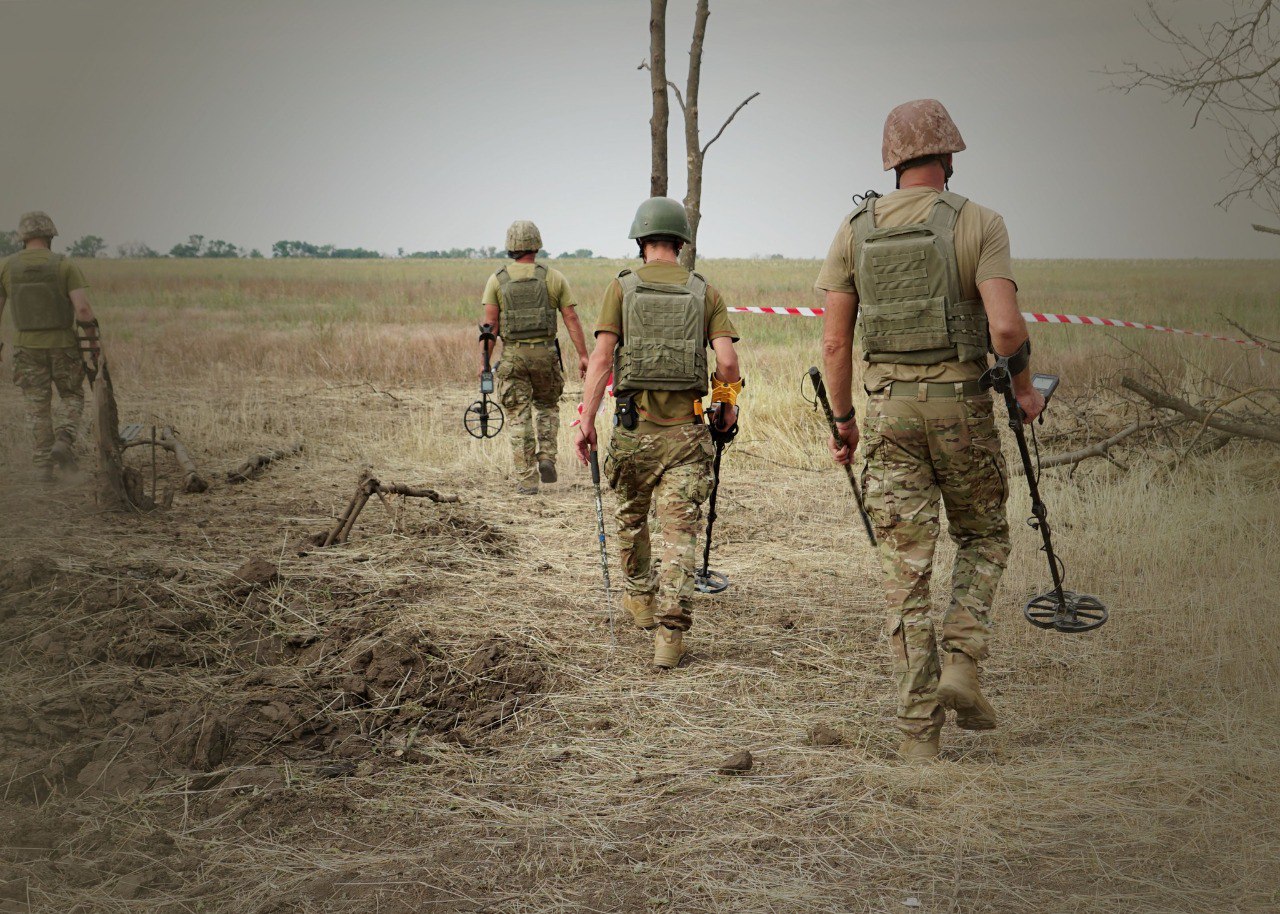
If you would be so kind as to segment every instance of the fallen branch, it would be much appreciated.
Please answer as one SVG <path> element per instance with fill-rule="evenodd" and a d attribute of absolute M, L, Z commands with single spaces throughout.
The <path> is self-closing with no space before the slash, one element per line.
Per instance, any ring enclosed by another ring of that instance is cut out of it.
<path fill-rule="evenodd" d="M 1172 421 L 1151 420 L 1134 422 L 1119 432 L 1090 446 L 1078 450 L 1046 457 L 1039 462 L 1040 469 L 1061 466 L 1078 464 L 1088 459 L 1097 457 L 1112 460 L 1108 450 L 1117 444 L 1141 432 L 1157 428 L 1167 428 L 1182 424 L 1188 420 L 1183 417 Z M 1009 470 L 1011 476 L 1024 475 L 1024 470 L 1020 465 Z"/>
<path fill-rule="evenodd" d="M 1225 320 L 1249 339 L 1260 347 L 1265 349 L 1271 352 L 1280 353 L 1280 341 L 1259 336 L 1226 315 L 1221 315 Z M 1280 235 L 1280 230 L 1276 232 Z"/>
<path fill-rule="evenodd" d="M 1259 224 L 1252 224 L 1252 227 L 1255 231 L 1280 235 L 1280 228 L 1271 227 Z"/>
<path fill-rule="evenodd" d="M 1215 415 L 1217 410 L 1207 411 L 1162 391 L 1156 390 L 1126 376 L 1121 382 L 1123 387 L 1136 393 L 1154 406 L 1176 412 L 1193 421 L 1227 434 L 1280 444 L 1280 428 L 1255 425 L 1240 421 L 1220 418 Z"/>
<path fill-rule="evenodd" d="M 367 473 L 362 476 L 355 493 L 337 524 L 324 538 L 320 545 L 324 547 L 347 542 L 356 521 L 370 498 L 376 495 L 381 499 L 386 495 L 399 495 L 403 497 L 426 498 L 437 503 L 459 503 L 458 495 L 443 494 L 433 489 L 396 483 L 383 483 Z"/>
<path fill-rule="evenodd" d="M 253 456 L 247 460 L 235 469 L 227 472 L 226 477 L 228 483 L 240 483 L 254 478 L 266 467 L 273 462 L 300 453 L 302 449 L 302 442 L 298 441 L 288 447 L 274 450 Z"/>

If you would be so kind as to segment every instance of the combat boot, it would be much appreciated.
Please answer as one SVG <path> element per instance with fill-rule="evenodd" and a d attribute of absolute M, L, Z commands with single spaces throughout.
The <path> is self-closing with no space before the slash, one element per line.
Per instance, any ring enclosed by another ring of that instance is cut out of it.
<path fill-rule="evenodd" d="M 541 483 L 553 483 L 557 482 L 558 478 L 556 467 L 554 460 L 547 458 L 538 459 L 538 466 Z"/>
<path fill-rule="evenodd" d="M 50 456 L 54 464 L 59 468 L 65 470 L 73 470 L 77 468 L 77 463 L 72 443 L 64 435 L 59 435 L 52 446 Z"/>
<path fill-rule="evenodd" d="M 956 723 L 960 728 L 970 730 L 989 730 L 997 728 L 997 721 L 994 706 L 982 695 L 979 686 L 977 664 L 970 656 L 961 651 L 946 652 L 936 696 L 941 705 L 956 712 Z"/>
<path fill-rule="evenodd" d="M 940 743 L 939 734 L 935 732 L 925 738 L 908 737 L 899 745 L 897 752 L 900 758 L 908 764 L 919 765 L 929 764 L 937 760 L 940 752 Z"/>
<path fill-rule="evenodd" d="M 682 641 L 683 632 L 660 625 L 656 629 L 654 636 L 654 657 L 653 664 L 655 668 L 667 670 L 675 668 L 686 653 L 686 649 Z"/>
<path fill-rule="evenodd" d="M 623 599 L 623 606 L 628 611 L 638 627 L 647 631 L 654 629 L 656 625 L 653 612 L 655 597 L 651 594 L 637 594 L 625 593 Z"/>
<path fill-rule="evenodd" d="M 519 495 L 536 495 L 539 491 L 539 481 L 537 475 L 523 476 L 517 483 L 515 491 Z"/>

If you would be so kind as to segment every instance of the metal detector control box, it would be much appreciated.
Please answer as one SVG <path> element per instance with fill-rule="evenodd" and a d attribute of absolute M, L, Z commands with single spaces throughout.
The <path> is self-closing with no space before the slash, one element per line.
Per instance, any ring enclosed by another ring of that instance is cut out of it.
<path fill-rule="evenodd" d="M 494 380 L 494 376 L 492 371 L 484 371 L 481 375 L 481 379 L 480 390 L 482 394 L 493 394 L 495 389 Z"/>
<path fill-rule="evenodd" d="M 1041 374 L 1037 373 L 1032 375 L 1032 386 L 1044 397 L 1046 404 L 1056 390 L 1060 381 L 1059 377 L 1055 375 Z"/>

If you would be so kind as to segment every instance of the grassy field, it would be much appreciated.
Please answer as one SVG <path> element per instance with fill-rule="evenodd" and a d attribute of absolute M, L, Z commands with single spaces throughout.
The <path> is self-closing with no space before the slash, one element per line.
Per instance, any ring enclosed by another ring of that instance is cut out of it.
<path fill-rule="evenodd" d="M 1280 461 L 1274 447 L 1235 440 L 1210 450 L 1192 429 L 1144 438 L 1106 460 L 1045 472 L 1042 484 L 1072 588 L 1100 595 L 1113 610 L 1107 627 L 1076 638 L 1032 629 L 1019 605 L 1047 579 L 1021 482 L 1013 481 L 1014 554 L 997 603 L 997 641 L 984 679 L 1002 718 L 992 735 L 944 730 L 944 762 L 922 771 L 897 766 L 878 563 L 867 547 L 798 379 L 817 359 L 820 321 L 737 314 L 747 389 L 742 434 L 726 457 L 713 564 L 734 582 L 726 594 L 698 601 L 690 665 L 669 676 L 648 673 L 646 639 L 620 626 L 615 647 L 604 620 L 589 477 L 562 455 L 562 482 L 532 500 L 513 496 L 506 437 L 480 443 L 462 433 L 461 410 L 474 398 L 476 301 L 494 262 L 96 262 L 85 265 L 112 362 L 122 421 L 174 424 L 216 486 L 147 517 L 98 513 L 88 478 L 42 496 L 26 483 L 27 442 L 16 388 L 0 393 L 3 531 L 0 550 L 0 777 L 0 911 L 593 911 L 1266 912 L 1280 906 L 1280 641 L 1274 623 Z M 1274 358 L 1236 346 L 1139 331 L 1033 327 L 1037 367 L 1064 377 L 1040 436 L 1046 453 L 1077 449 L 1150 412 L 1115 393 L 1120 376 L 1155 375 L 1188 400 L 1280 385 Z M 1268 337 L 1280 337 L 1280 264 L 1269 261 L 1020 262 L 1017 267 L 1024 309 L 1092 314 L 1226 333 L 1228 316 Z M 701 268 L 735 305 L 811 305 L 816 261 L 707 261 Z M 371 503 L 349 546 L 321 551 L 298 544 L 334 521 L 367 465 L 381 477 L 458 493 L 461 504 Z M 253 482 L 230 486 L 218 473 L 250 454 L 297 438 L 305 450 Z M 603 289 L 622 261 L 560 261 L 591 323 Z M 230 574 L 255 555 L 279 565 L 279 579 L 248 591 Z M 757 763 L 743 778 L 715 774 L 721 760 L 745 747 Z M 567 418 L 580 390 L 571 379 L 561 408 Z M 836 732 L 837 746 L 810 737 L 819 726 Z M 1275 409 L 1274 393 L 1258 392 L 1256 410 Z"/>

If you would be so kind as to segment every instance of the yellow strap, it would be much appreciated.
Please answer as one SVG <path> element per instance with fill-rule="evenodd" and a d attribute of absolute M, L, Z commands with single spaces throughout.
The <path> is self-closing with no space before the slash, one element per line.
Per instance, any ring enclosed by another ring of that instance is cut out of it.
<path fill-rule="evenodd" d="M 738 398 L 745 385 L 745 380 L 741 379 L 735 382 L 729 383 L 722 381 L 714 373 L 712 377 L 713 387 L 711 397 L 712 403 L 725 402 L 732 407 L 736 407 Z"/>

